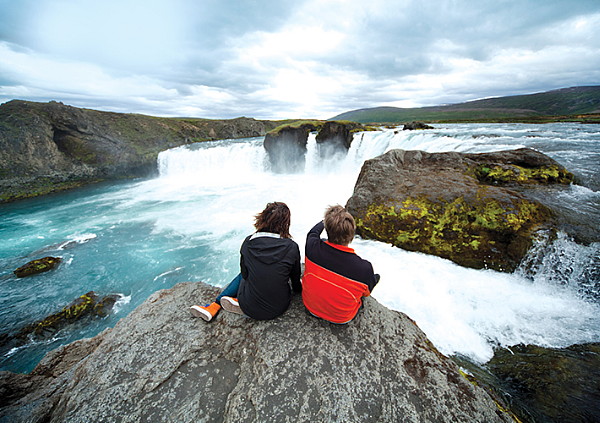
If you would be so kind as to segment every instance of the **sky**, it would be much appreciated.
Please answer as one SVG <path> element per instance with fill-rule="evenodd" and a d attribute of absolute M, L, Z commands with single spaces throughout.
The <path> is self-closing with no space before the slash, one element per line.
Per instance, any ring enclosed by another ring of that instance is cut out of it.
<path fill-rule="evenodd" d="M 223 119 L 244 116 L 260 119 L 308 118 L 326 119 L 350 110 L 382 106 L 419 107 L 463 102 L 482 98 L 533 93 L 574 86 L 600 85 L 600 0 L 270 0 L 0 0 L 0 103 L 15 99 L 45 102 L 53 100 L 78 107 L 119 112 Z"/>

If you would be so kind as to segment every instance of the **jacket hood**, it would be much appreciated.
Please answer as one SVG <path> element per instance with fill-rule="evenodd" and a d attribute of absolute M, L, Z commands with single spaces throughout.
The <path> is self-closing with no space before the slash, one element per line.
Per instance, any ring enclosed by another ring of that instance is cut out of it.
<path fill-rule="evenodd" d="M 281 238 L 277 234 L 265 233 L 259 233 L 261 232 L 248 236 L 245 243 L 243 243 L 241 252 L 244 256 L 253 257 L 260 262 L 266 264 L 272 264 L 281 261 L 286 256 L 289 249 L 293 244 L 290 239 Z"/>

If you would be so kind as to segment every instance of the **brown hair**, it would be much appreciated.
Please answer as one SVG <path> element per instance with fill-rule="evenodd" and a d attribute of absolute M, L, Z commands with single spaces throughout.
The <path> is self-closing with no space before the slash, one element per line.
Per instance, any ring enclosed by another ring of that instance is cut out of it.
<path fill-rule="evenodd" d="M 335 244 L 344 245 L 349 245 L 355 235 L 356 225 L 353 217 L 345 208 L 340 205 L 329 206 L 325 213 L 324 220 L 325 227 L 328 237 L 328 241 Z"/>
<path fill-rule="evenodd" d="M 282 202 L 273 202 L 267 204 L 264 210 L 255 216 L 255 227 L 257 232 L 266 232 L 278 234 L 283 238 L 291 238 L 289 230 L 291 219 L 291 213 L 287 205 Z"/>

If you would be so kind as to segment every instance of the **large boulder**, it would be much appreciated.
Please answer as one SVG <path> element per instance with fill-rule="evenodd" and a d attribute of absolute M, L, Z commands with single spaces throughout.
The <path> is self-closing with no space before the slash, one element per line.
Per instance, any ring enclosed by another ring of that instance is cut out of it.
<path fill-rule="evenodd" d="M 204 303 L 214 298 L 219 290 L 201 283 L 181 283 L 170 289 L 157 292 L 114 327 L 93 338 L 80 340 L 49 353 L 29 375 L 0 372 L 1 419 L 13 422 L 82 422 L 99 421 L 158 422 L 163 421 L 204 422 L 508 422 L 512 419 L 484 390 L 468 380 L 454 362 L 437 351 L 416 324 L 404 314 L 387 309 L 369 297 L 356 319 L 347 325 L 333 325 L 306 313 L 299 296 L 295 296 L 289 310 L 282 316 L 271 321 L 258 321 L 222 311 L 211 324 L 190 316 L 187 308 L 194 303 Z"/>
<path fill-rule="evenodd" d="M 380 240 L 411 251 L 419 251 L 449 259 L 461 265 L 474 268 L 489 268 L 506 271 L 513 271 L 531 246 L 534 232 L 546 226 L 551 226 L 553 214 L 549 208 L 517 191 L 529 186 L 552 183 L 569 184 L 574 176 L 552 159 L 531 149 L 520 149 L 512 151 L 480 154 L 442 153 L 429 153 L 418 151 L 393 150 L 364 163 L 351 198 L 347 201 L 347 207 L 357 221 L 357 233 L 363 237 Z"/>

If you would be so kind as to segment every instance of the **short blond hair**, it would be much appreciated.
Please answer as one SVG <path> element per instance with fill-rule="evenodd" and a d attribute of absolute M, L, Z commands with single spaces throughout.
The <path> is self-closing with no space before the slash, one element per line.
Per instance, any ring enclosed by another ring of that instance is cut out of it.
<path fill-rule="evenodd" d="M 340 205 L 329 206 L 324 215 L 324 223 L 328 238 L 328 241 L 335 244 L 344 245 L 350 244 L 355 235 L 356 225 L 353 217 L 345 208 Z"/>

